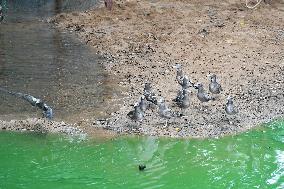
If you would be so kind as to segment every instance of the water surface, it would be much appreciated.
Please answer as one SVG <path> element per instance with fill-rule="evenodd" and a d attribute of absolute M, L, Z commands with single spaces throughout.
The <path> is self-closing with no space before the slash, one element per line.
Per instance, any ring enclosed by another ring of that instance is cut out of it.
<path fill-rule="evenodd" d="M 201 140 L 184 140 L 149 137 L 123 137 L 110 140 L 99 140 L 79 141 L 75 139 L 65 138 L 61 136 L 51 135 L 24 134 L 4 132 L 0 132 L 0 188 L 75 188 L 106 188 L 110 189 L 139 188 L 161 188 L 165 189 L 182 188 L 192 188 L 201 189 L 214 188 L 219 189 L 238 188 L 284 188 L 284 122 L 279 123 L 272 123 L 268 126 L 236 136 L 231 136 L 219 139 Z M 138 169 L 139 164 L 144 164 L 148 167 L 142 173 Z"/>

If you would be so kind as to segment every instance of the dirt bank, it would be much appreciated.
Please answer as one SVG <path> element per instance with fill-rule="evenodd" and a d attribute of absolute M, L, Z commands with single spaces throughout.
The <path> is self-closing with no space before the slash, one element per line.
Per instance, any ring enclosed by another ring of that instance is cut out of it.
<path fill-rule="evenodd" d="M 280 1 L 263 2 L 257 9 L 247 9 L 244 1 L 219 0 L 215 1 L 204 0 L 198 1 L 173 1 L 169 0 L 161 1 L 132 0 L 127 1 L 117 1 L 112 12 L 108 11 L 103 7 L 79 13 L 61 14 L 49 20 L 61 29 L 76 33 L 82 41 L 93 47 L 106 58 L 105 67 L 110 74 L 114 75 L 122 82 L 118 84 L 126 88 L 126 92 L 123 104 L 119 104 L 120 110 L 112 113 L 112 116 L 105 120 L 97 121 L 95 126 L 113 130 L 122 133 L 132 133 L 179 137 L 214 137 L 241 132 L 272 119 L 283 116 L 284 97 L 283 93 L 284 49 L 284 4 Z M 205 110 L 201 110 L 201 105 L 197 98 L 195 89 L 191 89 L 191 106 L 186 111 L 186 117 L 173 119 L 168 126 L 164 127 L 164 120 L 159 117 L 155 108 L 147 111 L 144 121 L 140 124 L 129 120 L 126 115 L 134 107 L 130 106 L 135 103 L 143 93 L 143 86 L 145 81 L 150 81 L 153 85 L 156 93 L 164 97 L 172 110 L 179 111 L 178 107 L 171 101 L 175 96 L 179 87 L 175 79 L 175 70 L 171 67 L 177 63 L 182 64 L 185 73 L 195 82 L 201 82 L 207 87 L 209 82 L 207 77 L 208 73 L 215 73 L 223 87 L 224 91 L 216 101 L 208 103 Z M 233 96 L 240 112 L 235 116 L 227 116 L 224 110 L 227 95 Z"/>

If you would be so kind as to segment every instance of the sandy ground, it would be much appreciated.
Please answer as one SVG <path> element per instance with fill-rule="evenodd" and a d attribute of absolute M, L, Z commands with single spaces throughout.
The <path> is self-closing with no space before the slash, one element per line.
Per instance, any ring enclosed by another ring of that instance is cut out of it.
<path fill-rule="evenodd" d="M 87 136 L 86 132 L 81 129 L 77 128 L 72 125 L 69 125 L 63 122 L 58 122 L 52 121 L 42 118 L 41 119 L 37 118 L 29 118 L 31 119 L 22 120 L 18 120 L 4 121 L 0 120 L 0 130 L 7 131 L 31 132 L 46 133 L 59 133 L 70 136 L 79 137 L 83 139 Z"/>
<path fill-rule="evenodd" d="M 95 123 L 96 127 L 113 130 L 119 133 L 131 133 L 177 137 L 215 137 L 242 132 L 270 120 L 283 116 L 284 106 L 283 82 L 284 60 L 284 3 L 276 0 L 263 2 L 254 10 L 245 7 L 245 1 L 218 0 L 214 1 L 207 0 L 191 1 L 187 0 L 177 1 L 169 0 L 161 1 L 129 0 L 127 1 L 116 1 L 112 11 L 107 10 L 102 6 L 92 10 L 59 15 L 47 21 L 55 24 L 61 29 L 76 33 L 83 42 L 95 48 L 107 60 L 104 65 L 110 74 L 117 77 L 120 85 L 126 89 L 124 103 L 113 106 L 119 106 L 120 110 L 113 112 L 110 118 L 99 120 Z M 127 117 L 127 113 L 133 109 L 132 105 L 137 101 L 143 93 L 143 88 L 145 81 L 151 82 L 157 94 L 164 97 L 173 111 L 179 111 L 178 107 L 171 101 L 176 95 L 179 86 L 175 78 L 176 71 L 171 67 L 177 63 L 181 64 L 185 72 L 193 82 L 202 82 L 207 88 L 209 81 L 207 77 L 208 73 L 215 73 L 224 90 L 218 97 L 217 101 L 201 104 L 196 97 L 196 90 L 191 88 L 191 105 L 185 112 L 186 117 L 171 119 L 168 126 L 164 127 L 165 120 L 160 118 L 155 107 L 147 111 L 142 123 L 134 122 Z M 224 106 L 228 95 L 232 95 L 240 113 L 234 116 L 227 116 L 224 110 Z"/>

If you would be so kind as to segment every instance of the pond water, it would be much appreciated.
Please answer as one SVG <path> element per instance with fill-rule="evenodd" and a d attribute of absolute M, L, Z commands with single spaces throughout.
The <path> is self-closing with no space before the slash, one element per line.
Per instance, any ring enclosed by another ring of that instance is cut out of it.
<path fill-rule="evenodd" d="M 82 10 L 96 6 L 97 1 L 89 0 L 18 0 L 10 1 L 0 0 L 4 8 L 5 18 L 4 22 L 0 24 L 0 86 L 12 91 L 27 93 L 42 99 L 55 110 L 55 119 L 74 122 L 84 118 L 92 118 L 96 116 L 101 116 L 107 108 L 105 101 L 109 101 L 113 97 L 119 95 L 116 85 L 113 79 L 106 74 L 99 63 L 103 61 L 99 56 L 95 55 L 94 50 L 83 44 L 72 34 L 59 31 L 51 25 L 43 21 L 47 18 L 63 11 L 78 10 Z M 22 100 L 0 93 L 0 119 L 4 120 L 17 119 L 23 119 L 33 117 L 41 117 L 41 112 Z"/>
<path fill-rule="evenodd" d="M 238 188 L 284 188 L 284 122 L 276 122 L 253 131 L 236 136 L 230 136 L 219 139 L 195 140 L 184 140 L 150 137 L 121 137 L 110 140 L 91 139 L 86 141 L 81 141 L 60 136 L 50 135 L 24 134 L 4 132 L 0 132 L 0 188 L 42 188 L 71 188 L 75 189 L 88 188 L 146 188 L 194 188 L 198 189 L 205 188 L 214 188 L 219 189 Z M 138 170 L 138 164 L 145 164 L 147 168 L 143 171 Z"/>

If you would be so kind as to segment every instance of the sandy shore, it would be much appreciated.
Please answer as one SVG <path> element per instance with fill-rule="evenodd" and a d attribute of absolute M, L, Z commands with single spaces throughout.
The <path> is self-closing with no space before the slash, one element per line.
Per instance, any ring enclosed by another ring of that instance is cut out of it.
<path fill-rule="evenodd" d="M 28 118 L 30 119 L 22 120 L 18 120 L 4 121 L 0 120 L 0 130 L 7 131 L 31 132 L 46 133 L 60 133 L 65 135 L 79 137 L 83 139 L 85 138 L 87 134 L 83 130 L 68 124 L 61 122 L 51 121 L 44 118 Z"/>
<path fill-rule="evenodd" d="M 61 29 L 76 33 L 82 41 L 96 49 L 107 60 L 104 64 L 107 71 L 112 75 L 117 77 L 120 85 L 126 89 L 124 103 L 116 105 L 120 107 L 119 111 L 113 112 L 109 118 L 97 121 L 95 127 L 108 129 L 121 133 L 131 133 L 177 137 L 215 137 L 242 132 L 263 123 L 283 116 L 284 96 L 283 92 L 284 50 L 284 4 L 279 1 L 264 2 L 256 9 L 252 10 L 245 7 L 245 1 L 205 1 L 173 1 L 169 0 L 161 1 L 130 0 L 128 1 L 117 1 L 112 12 L 108 11 L 103 7 L 83 12 L 77 12 L 66 14 L 61 14 L 49 20 Z M 147 111 L 143 123 L 137 123 L 130 120 L 126 115 L 132 109 L 132 105 L 137 101 L 143 93 L 143 86 L 146 80 L 151 82 L 157 94 L 163 96 L 172 110 L 179 111 L 178 107 L 170 100 L 175 97 L 179 87 L 175 79 L 176 71 L 171 67 L 177 63 L 182 64 L 185 73 L 195 82 L 201 82 L 207 87 L 209 83 L 207 75 L 215 72 L 224 90 L 218 97 L 216 101 L 201 105 L 196 96 L 196 90 L 191 88 L 191 105 L 185 112 L 186 117 L 169 120 L 169 125 L 164 127 L 165 120 L 159 117 L 155 107 Z M 235 116 L 227 116 L 224 110 L 224 106 L 228 95 L 233 96 L 240 112 Z M 201 111 L 201 106 L 207 108 Z"/>

